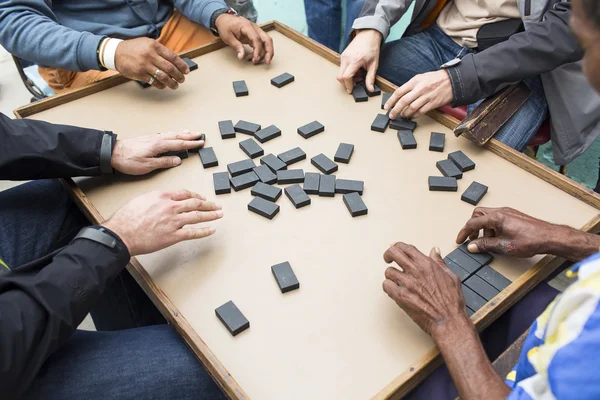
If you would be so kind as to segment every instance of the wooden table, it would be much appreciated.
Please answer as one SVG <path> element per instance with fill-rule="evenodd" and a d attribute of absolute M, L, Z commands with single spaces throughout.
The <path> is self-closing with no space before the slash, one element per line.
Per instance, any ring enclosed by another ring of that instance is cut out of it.
<path fill-rule="evenodd" d="M 220 167 L 204 170 L 197 155 L 185 160 L 180 167 L 141 178 L 117 176 L 67 181 L 81 207 L 94 221 L 101 222 L 135 196 L 153 190 L 190 189 L 214 198 L 212 173 L 225 170 L 228 163 L 247 158 L 237 145 L 244 135 L 232 140 L 221 140 L 216 121 L 241 119 L 281 128 L 284 135 L 263 145 L 267 153 L 277 154 L 300 145 L 309 158 L 294 166 L 316 172 L 309 159 L 322 152 L 332 158 L 340 141 L 357 146 L 350 165 L 341 164 L 337 177 L 365 180 L 364 199 L 369 208 L 368 216 L 351 218 L 339 195 L 333 198 L 312 197 L 312 205 L 298 210 L 282 195 L 280 213 L 272 222 L 246 210 L 251 190 L 218 196 L 226 217 L 216 223 L 217 234 L 205 240 L 183 243 L 155 254 L 134 258 L 128 269 L 230 397 L 242 399 L 396 398 L 406 393 L 441 362 L 433 342 L 382 292 L 384 250 L 395 241 L 411 242 L 424 252 L 438 245 L 444 254 L 455 248 L 455 236 L 475 208 L 459 199 L 461 194 L 474 179 L 491 188 L 480 205 L 488 207 L 509 206 L 550 221 L 590 230 L 597 229 L 599 198 L 590 191 L 493 140 L 482 150 L 466 139 L 452 136 L 453 118 L 436 112 L 420 119 L 415 133 L 419 149 L 402 151 L 394 132 L 376 133 L 369 126 L 380 110 L 381 97 L 372 98 L 366 103 L 355 103 L 336 81 L 338 55 L 276 22 L 264 26 L 275 41 L 276 55 L 271 67 L 236 61 L 234 52 L 219 41 L 187 53 L 200 66 L 177 91 L 145 90 L 119 76 L 68 94 L 54 97 L 17 110 L 16 116 L 111 130 L 121 138 L 182 129 L 205 132 L 219 159 Z M 551 257 L 518 260 L 497 256 L 492 265 L 514 283 L 473 316 L 479 329 L 483 329 L 561 263 Z M 478 164 L 459 181 L 459 193 L 428 192 L 427 176 L 439 174 L 434 163 L 460 148 Z M 251 322 L 250 329 L 233 338 L 215 316 L 214 309 L 232 299 Z M 299 290 L 282 295 L 271 274 L 270 266 L 289 260 L 302 284 Z M 316 119 L 326 126 L 325 132 L 305 141 L 295 132 L 298 127 Z M 444 154 L 427 151 L 430 131 L 446 132 L 447 142 Z M 279 90 L 270 84 L 270 78 L 285 72 L 295 75 L 297 81 Z M 236 99 L 232 87 L 233 80 L 246 80 L 251 95 Z M 379 87 L 392 92 L 390 83 L 378 78 Z"/>

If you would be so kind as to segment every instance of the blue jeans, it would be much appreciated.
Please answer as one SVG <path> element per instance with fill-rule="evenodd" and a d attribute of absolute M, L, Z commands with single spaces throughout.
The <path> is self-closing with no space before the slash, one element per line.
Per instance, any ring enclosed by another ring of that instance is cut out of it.
<path fill-rule="evenodd" d="M 342 51 L 347 45 L 352 25 L 354 21 L 359 15 L 365 0 L 346 0 L 346 18 L 344 34 L 342 38 L 342 0 L 304 0 L 306 18 L 308 27 L 308 36 L 314 40 L 337 52 L 340 52 L 340 44 Z"/>
<path fill-rule="evenodd" d="M 457 57 L 461 58 L 475 50 L 459 46 L 436 25 L 433 25 L 422 32 L 385 44 L 382 49 L 378 74 L 399 86 L 407 82 L 416 75 L 439 70 L 441 65 Z M 537 132 L 548 115 L 548 109 L 540 77 L 524 80 L 532 91 L 532 95 L 507 123 L 496 133 L 495 138 L 518 151 L 522 151 Z M 468 106 L 468 113 L 472 112 L 483 100 Z"/>
<path fill-rule="evenodd" d="M 102 296 L 92 313 L 98 332 L 77 331 L 59 350 L 48 359 L 24 397 L 28 399 L 65 399 L 76 398 L 95 399 L 120 398 L 223 399 L 224 395 L 171 326 L 169 326 L 127 271 L 123 271 Z M 78 231 L 89 223 L 56 180 L 40 180 L 18 186 L 0 193 L 0 256 L 11 269 L 35 260 L 69 243 Z"/>

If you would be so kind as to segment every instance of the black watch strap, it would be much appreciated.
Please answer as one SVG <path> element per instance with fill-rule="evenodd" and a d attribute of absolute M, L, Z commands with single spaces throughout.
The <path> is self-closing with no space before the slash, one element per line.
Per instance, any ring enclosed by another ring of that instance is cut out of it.
<path fill-rule="evenodd" d="M 104 228 L 97 226 L 90 226 L 82 229 L 75 237 L 73 241 L 80 239 L 84 239 L 96 242 L 101 244 L 107 247 L 112 249 L 116 248 L 119 242 L 109 231 Z"/>
<path fill-rule="evenodd" d="M 103 175 L 109 175 L 114 173 L 113 169 L 111 165 L 112 159 L 112 155 L 113 149 L 116 143 L 116 136 L 113 132 L 105 131 L 102 139 L 100 151 L 100 170 Z"/>
<path fill-rule="evenodd" d="M 210 29 L 212 33 L 216 36 L 220 36 L 218 30 L 216 26 L 216 21 L 219 16 L 224 14 L 228 14 L 236 16 L 238 16 L 238 13 L 232 8 L 223 8 L 215 11 L 212 15 L 210 21 Z"/>

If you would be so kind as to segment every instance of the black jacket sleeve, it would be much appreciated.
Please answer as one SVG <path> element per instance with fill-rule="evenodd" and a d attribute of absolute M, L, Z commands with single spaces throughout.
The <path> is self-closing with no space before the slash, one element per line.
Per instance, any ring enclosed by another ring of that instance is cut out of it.
<path fill-rule="evenodd" d="M 114 136 L 111 132 L 107 132 L 70 126 L 52 124 L 41 121 L 23 119 L 19 120 L 13 120 L 0 113 L 0 179 L 7 180 L 26 180 L 80 176 L 94 176 L 112 172 L 110 165 Z"/>
<path fill-rule="evenodd" d="M 0 268 L 0 386 L 3 400 L 19 397 L 31 383 L 48 357 L 54 353 L 73 333 L 92 308 L 108 283 L 118 275 L 129 261 L 130 255 L 125 245 L 119 239 L 113 249 L 96 242 L 81 238 L 75 240 L 69 245 L 41 259 L 13 270 Z"/>
<path fill-rule="evenodd" d="M 459 65 L 447 69 L 451 80 L 455 99 L 452 106 L 470 104 L 488 97 L 510 84 L 534 77 L 553 70 L 562 65 L 581 60 L 583 56 L 583 51 L 570 29 L 569 24 L 571 13 L 571 4 L 567 2 L 556 3 L 552 10 L 546 12 L 543 20 L 532 25 L 524 32 L 513 35 L 506 41 L 476 54 L 470 54 L 464 57 Z"/>

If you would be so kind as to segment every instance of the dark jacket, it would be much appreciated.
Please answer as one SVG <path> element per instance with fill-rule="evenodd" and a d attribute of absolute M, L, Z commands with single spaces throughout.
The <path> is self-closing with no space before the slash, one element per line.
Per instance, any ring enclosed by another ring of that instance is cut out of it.
<path fill-rule="evenodd" d="M 113 249 L 96 242 L 80 239 L 34 262 L 10 270 L 0 266 L 0 398 L 7 399 L 18 397 L 27 389 L 48 357 L 60 348 L 71 335 L 89 312 L 109 282 L 117 276 L 127 264 L 130 258 L 128 250 L 120 239 Z M 0 180 L 23 180 L 79 176 L 101 175 L 101 162 L 110 162 L 101 157 L 103 138 L 112 133 L 29 120 L 12 120 L 0 113 Z"/>
<path fill-rule="evenodd" d="M 470 104 L 490 96 L 510 84 L 534 77 L 541 76 L 550 112 L 554 157 L 557 164 L 566 164 L 587 150 L 600 133 L 600 97 L 589 84 L 582 72 L 581 61 L 583 51 L 570 31 L 571 3 L 567 0 L 518 0 L 518 5 L 525 27 L 525 32 L 515 34 L 508 40 L 478 53 L 466 55 L 457 66 L 448 69 L 455 98 L 453 105 Z M 385 39 L 389 30 L 408 10 L 413 0 L 366 0 L 359 18 L 354 21 L 353 29 L 374 29 L 380 31 Z M 416 0 L 411 22 L 406 32 L 409 35 L 420 31 L 435 7 L 437 0 Z"/>

